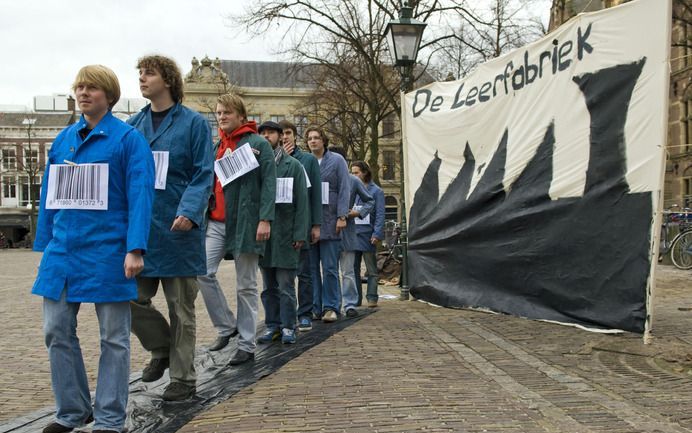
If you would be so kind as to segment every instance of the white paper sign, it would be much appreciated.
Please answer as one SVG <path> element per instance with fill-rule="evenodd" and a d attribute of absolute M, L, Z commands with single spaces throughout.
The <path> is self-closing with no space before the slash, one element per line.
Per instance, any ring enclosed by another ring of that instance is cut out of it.
<path fill-rule="evenodd" d="M 216 174 L 222 186 L 224 186 L 260 166 L 255 157 L 248 142 L 235 151 L 229 154 L 227 153 L 221 158 L 215 161 L 214 168 Z"/>
<path fill-rule="evenodd" d="M 155 189 L 163 190 L 167 189 L 166 188 L 167 173 L 169 164 L 169 151 L 152 151 L 153 155 L 155 164 L 155 171 L 156 175 L 155 182 Z"/>
<path fill-rule="evenodd" d="M 97 164 L 54 164 L 50 166 L 45 208 L 50 209 L 108 210 L 108 192 L 109 166 L 106 162 Z"/>
<path fill-rule="evenodd" d="M 355 217 L 354 221 L 356 225 L 370 225 L 370 213 L 363 218 L 359 217 Z M 362 205 L 357 205 L 352 209 L 358 212 L 360 212 L 362 208 Z"/>
<path fill-rule="evenodd" d="M 322 182 L 322 204 L 324 205 L 328 205 L 329 203 L 329 182 Z"/>
<path fill-rule="evenodd" d="M 291 177 L 287 178 L 277 178 L 276 189 L 276 198 L 275 203 L 293 203 L 293 183 L 294 179 Z"/>
<path fill-rule="evenodd" d="M 306 181 L 307 188 L 311 188 L 312 184 L 311 183 L 308 175 L 304 167 L 303 168 L 303 169 Z"/>

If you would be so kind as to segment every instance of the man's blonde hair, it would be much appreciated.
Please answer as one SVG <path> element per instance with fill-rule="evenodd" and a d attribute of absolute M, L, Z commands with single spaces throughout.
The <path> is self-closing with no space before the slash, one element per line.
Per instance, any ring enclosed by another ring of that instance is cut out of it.
<path fill-rule="evenodd" d="M 87 65 L 80 69 L 71 88 L 74 93 L 79 85 L 92 85 L 104 91 L 109 102 L 109 109 L 112 109 L 115 104 L 119 101 L 121 93 L 118 79 L 114 72 L 108 67 L 101 65 Z"/>
<path fill-rule="evenodd" d="M 217 98 L 217 103 L 223 106 L 227 109 L 230 109 L 234 111 L 242 117 L 244 121 L 247 121 L 247 110 L 243 99 L 239 95 L 232 93 L 229 93 L 221 95 Z"/>

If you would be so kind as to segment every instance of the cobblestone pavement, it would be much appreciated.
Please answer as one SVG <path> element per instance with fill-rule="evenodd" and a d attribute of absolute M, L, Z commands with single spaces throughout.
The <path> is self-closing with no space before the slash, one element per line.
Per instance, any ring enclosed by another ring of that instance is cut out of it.
<path fill-rule="evenodd" d="M 184 427 L 180 432 L 397 432 L 402 431 L 505 432 L 692 432 L 692 273 L 659 266 L 657 274 L 658 288 L 655 298 L 654 338 L 651 345 L 643 345 L 641 336 L 630 334 L 606 335 L 586 332 L 576 328 L 494 314 L 439 308 L 418 302 L 381 301 L 377 311 L 286 364 L 283 368 L 200 415 Z M 40 299 L 27 294 L 33 276 L 11 277 L 19 269 L 34 269 L 38 255 L 22 252 L 0 252 L 0 290 L 3 295 L 2 314 L 7 330 L 0 337 L 4 360 L 0 369 L 2 421 L 52 404 L 45 350 L 41 333 Z M 83 308 L 80 332 L 91 377 L 95 372 L 97 336 L 92 308 Z M 214 335 L 199 299 L 199 344 L 210 341 Z M 133 343 L 133 370 L 148 358 L 135 339 Z M 221 271 L 223 281 L 231 281 L 232 266 Z"/>
<path fill-rule="evenodd" d="M 0 423 L 53 404 L 53 397 L 50 385 L 50 373 L 42 328 L 42 298 L 30 294 L 41 254 L 25 250 L 0 250 L 0 314 L 3 330 L 0 334 Z M 83 304 L 78 317 L 78 331 L 90 383 L 93 392 L 98 366 L 99 342 L 98 324 L 93 304 Z M 216 333 L 208 317 L 201 293 L 196 300 L 197 322 L 197 345 L 207 345 L 215 339 Z M 230 306 L 234 312 L 236 304 L 235 292 L 229 289 L 235 286 L 235 275 L 233 262 L 225 261 L 221 264 L 217 276 L 222 283 Z M 140 371 L 149 360 L 149 356 L 134 336 L 131 341 L 131 372 Z M 167 309 L 162 291 L 154 299 L 154 303 L 167 317 Z M 260 320 L 264 318 L 260 308 Z M 262 283 L 258 273 L 258 284 Z"/>

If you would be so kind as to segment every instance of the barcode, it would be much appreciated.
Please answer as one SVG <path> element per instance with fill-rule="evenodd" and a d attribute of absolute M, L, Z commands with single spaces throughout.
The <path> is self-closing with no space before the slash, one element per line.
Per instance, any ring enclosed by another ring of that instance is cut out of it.
<path fill-rule="evenodd" d="M 102 165 L 53 165 L 50 170 L 55 170 L 56 189 L 55 200 L 101 200 L 99 184 L 102 174 Z"/>
<path fill-rule="evenodd" d="M 155 160 L 156 174 L 156 178 L 158 179 L 162 178 L 164 166 L 164 156 L 163 152 L 153 152 L 153 155 Z"/>
<path fill-rule="evenodd" d="M 226 178 L 230 178 L 240 171 L 245 167 L 252 165 L 252 162 L 248 155 L 242 152 L 235 152 L 236 158 L 239 159 L 227 158 L 223 158 L 218 161 L 221 169 L 223 173 Z"/>

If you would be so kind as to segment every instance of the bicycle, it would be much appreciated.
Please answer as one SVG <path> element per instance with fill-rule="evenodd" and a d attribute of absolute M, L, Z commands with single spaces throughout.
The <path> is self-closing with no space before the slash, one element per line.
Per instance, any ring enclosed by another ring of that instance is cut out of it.
<path fill-rule="evenodd" d="M 664 255 L 670 253 L 671 260 L 674 266 L 680 269 L 685 270 L 692 269 L 692 210 L 685 208 L 680 211 L 672 210 L 679 207 L 674 204 L 671 208 L 663 212 L 664 220 L 662 224 L 658 261 L 662 261 Z M 670 240 L 672 227 L 678 227 L 678 233 Z"/>

